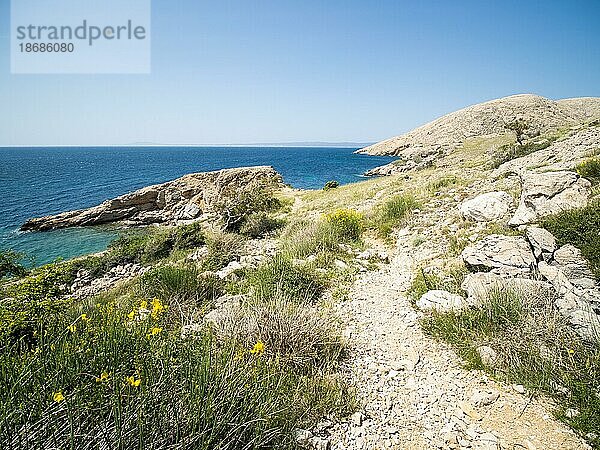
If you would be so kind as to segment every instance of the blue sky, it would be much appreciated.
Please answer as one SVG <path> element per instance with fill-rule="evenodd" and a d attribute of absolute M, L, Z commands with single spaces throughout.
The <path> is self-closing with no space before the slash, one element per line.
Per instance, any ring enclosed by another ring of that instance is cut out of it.
<path fill-rule="evenodd" d="M 139 142 L 203 144 L 305 141 L 375 141 L 399 134 L 439 116 L 468 105 L 511 94 L 531 92 L 552 98 L 600 95 L 600 1 L 396 1 L 312 0 L 244 1 L 152 0 L 152 72 L 148 75 L 10 75 L 9 52 L 9 0 L 0 0 L 0 145 L 106 145 Z"/>

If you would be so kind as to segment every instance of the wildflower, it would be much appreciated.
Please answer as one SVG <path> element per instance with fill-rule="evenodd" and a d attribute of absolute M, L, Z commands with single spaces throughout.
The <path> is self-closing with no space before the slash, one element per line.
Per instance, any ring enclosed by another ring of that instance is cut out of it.
<path fill-rule="evenodd" d="M 146 300 L 142 300 L 144 301 L 141 301 L 140 305 L 140 309 L 147 309 L 148 305 L 147 301 Z"/>
<path fill-rule="evenodd" d="M 568 349 L 568 351 L 567 351 L 570 356 L 573 356 L 575 352 L 573 349 Z"/>
<path fill-rule="evenodd" d="M 241 360 L 243 359 L 245 354 L 245 351 L 246 350 L 242 349 L 238 351 L 235 356 L 235 360 Z"/>
<path fill-rule="evenodd" d="M 151 312 L 152 318 L 156 320 L 160 314 L 160 313 L 164 312 L 167 308 L 158 298 L 156 298 L 152 300 L 152 310 Z"/>
<path fill-rule="evenodd" d="M 69 326 L 68 329 L 71 333 L 75 333 L 77 329 L 77 328 L 75 324 L 73 324 Z"/>
<path fill-rule="evenodd" d="M 263 353 L 265 348 L 264 344 L 259 340 L 254 346 L 252 350 L 250 352 L 251 354 L 255 354 L 259 355 Z"/>
<path fill-rule="evenodd" d="M 133 310 L 129 313 L 128 313 L 127 317 L 131 320 L 133 320 L 135 316 L 136 312 L 137 311 Z"/>
<path fill-rule="evenodd" d="M 81 313 L 80 319 L 84 322 L 88 322 L 90 320 L 87 315 L 88 314 L 83 313 L 82 315 Z"/>
<path fill-rule="evenodd" d="M 103 382 L 108 380 L 109 374 L 105 371 L 101 373 L 99 377 L 96 377 L 96 382 L 98 383 Z"/>
<path fill-rule="evenodd" d="M 141 379 L 139 378 L 136 379 L 134 375 L 133 375 L 126 378 L 126 382 L 132 387 L 139 387 L 141 383 Z"/>
<path fill-rule="evenodd" d="M 150 331 L 150 335 L 153 336 L 154 336 L 161 333 L 164 330 L 161 328 L 157 327 L 153 327 Z"/>
<path fill-rule="evenodd" d="M 57 403 L 59 403 L 65 400 L 65 398 L 61 391 L 59 391 L 53 394 L 53 400 Z"/>

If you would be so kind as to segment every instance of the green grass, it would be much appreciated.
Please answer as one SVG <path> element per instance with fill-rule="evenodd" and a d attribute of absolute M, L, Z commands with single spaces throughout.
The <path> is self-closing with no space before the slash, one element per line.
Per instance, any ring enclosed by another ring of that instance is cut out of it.
<path fill-rule="evenodd" d="M 281 228 L 285 225 L 285 221 L 271 216 L 265 212 L 259 212 L 249 215 L 240 228 L 240 234 L 250 238 L 260 238 L 272 232 Z"/>
<path fill-rule="evenodd" d="M 445 290 L 454 294 L 463 295 L 465 294 L 461 287 L 463 280 L 468 272 L 466 268 L 462 265 L 452 266 L 443 271 L 426 271 L 422 268 L 418 270 L 407 292 L 409 298 L 413 304 L 424 294 L 430 290 Z"/>
<path fill-rule="evenodd" d="M 423 329 L 429 334 L 452 345 L 470 368 L 483 369 L 501 381 L 521 384 L 535 394 L 546 394 L 554 398 L 558 407 L 556 413 L 558 417 L 584 436 L 600 428 L 600 401 L 596 389 L 600 382 L 600 347 L 596 344 L 582 342 L 553 308 L 553 299 L 531 293 L 494 289 L 480 306 L 459 312 L 438 313 L 434 312 L 425 316 L 422 322 Z M 498 358 L 492 366 L 485 366 L 476 348 L 482 345 L 490 346 L 497 352 Z M 569 408 L 577 409 L 580 414 L 573 418 L 566 418 L 565 411 Z M 600 449 L 599 437 L 592 438 L 588 435 L 591 444 Z"/>
<path fill-rule="evenodd" d="M 596 157 L 585 160 L 575 167 L 575 171 L 581 176 L 591 181 L 595 185 L 600 183 L 600 158 Z"/>
<path fill-rule="evenodd" d="M 437 192 L 443 188 L 460 184 L 459 178 L 454 175 L 445 175 L 435 180 L 430 182 L 427 186 L 428 192 L 433 193 Z"/>
<path fill-rule="evenodd" d="M 580 249 L 583 255 L 589 262 L 592 270 L 598 279 L 600 278 L 600 200 L 596 199 L 583 208 L 566 211 L 546 218 L 541 222 L 542 226 L 552 233 L 557 239 L 559 245 L 571 244 Z"/>
<path fill-rule="evenodd" d="M 533 141 L 522 144 L 514 143 L 516 144 L 506 144 L 498 148 L 492 156 L 492 167 L 497 168 L 503 164 L 514 159 L 526 156 L 537 151 L 542 150 L 550 146 L 557 138 L 552 137 L 544 140 L 538 143 Z"/>
<path fill-rule="evenodd" d="M 405 224 L 411 213 L 415 209 L 419 208 L 420 204 L 412 194 L 401 194 L 390 198 L 382 204 L 376 207 L 371 218 L 371 222 L 377 231 L 380 237 L 386 238 L 390 235 L 394 228 L 397 228 Z"/>
<path fill-rule="evenodd" d="M 207 235 L 207 243 L 208 253 L 202 262 L 204 270 L 218 270 L 224 267 L 233 260 L 238 260 L 242 253 L 244 242 L 245 242 L 243 237 L 235 233 L 218 232 Z"/>

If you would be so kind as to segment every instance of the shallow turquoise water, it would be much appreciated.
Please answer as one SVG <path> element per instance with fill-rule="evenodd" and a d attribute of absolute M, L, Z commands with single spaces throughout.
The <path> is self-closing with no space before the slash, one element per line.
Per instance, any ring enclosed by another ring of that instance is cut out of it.
<path fill-rule="evenodd" d="M 71 229 L 40 233 L 36 232 L 24 233 L 18 231 L 19 226 L 27 219 L 74 209 L 90 207 L 103 201 L 148 185 L 165 182 L 188 173 L 251 165 L 271 165 L 283 175 L 285 182 L 299 188 L 321 188 L 326 181 L 333 179 L 346 183 L 358 181 L 365 170 L 390 162 L 391 158 L 352 154 L 355 148 L 223 147 L 65 147 L 61 148 L 0 148 L 0 249 L 10 248 L 24 252 L 33 258 L 36 264 L 42 264 L 58 258 L 67 258 L 102 250 L 116 235 L 116 230 L 102 227 Z"/>

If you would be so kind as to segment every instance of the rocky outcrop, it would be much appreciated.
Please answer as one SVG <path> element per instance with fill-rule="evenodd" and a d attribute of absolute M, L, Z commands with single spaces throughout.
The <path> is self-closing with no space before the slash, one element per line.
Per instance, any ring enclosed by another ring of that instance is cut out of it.
<path fill-rule="evenodd" d="M 482 270 L 505 276 L 518 276 L 529 275 L 536 262 L 529 244 L 525 238 L 520 236 L 489 235 L 472 245 L 465 248 L 462 253 L 461 256 L 467 266 L 475 270 Z"/>
<path fill-rule="evenodd" d="M 500 219 L 507 215 L 513 203 L 512 197 L 505 192 L 491 192 L 483 194 L 462 203 L 459 208 L 460 211 L 466 219 L 478 222 L 486 222 Z"/>
<path fill-rule="evenodd" d="M 118 222 L 130 225 L 143 225 L 157 223 L 171 224 L 197 219 L 210 210 L 214 203 L 228 193 L 249 185 L 256 184 L 276 186 L 282 184 L 282 177 L 270 166 L 255 166 L 189 174 L 175 180 L 161 184 L 150 186 L 105 202 L 92 208 L 67 212 L 56 215 L 30 219 L 20 229 L 24 231 L 31 230 L 42 231 L 70 227 L 98 225 Z"/>
<path fill-rule="evenodd" d="M 553 294 L 552 285 L 546 282 L 525 278 L 516 277 L 512 278 L 504 278 L 491 272 L 489 273 L 472 273 L 467 275 L 462 283 L 461 287 L 467 294 L 467 302 L 470 304 L 480 304 L 494 292 L 512 292 L 523 293 L 529 295 L 534 294 L 540 296 L 549 296 Z"/>
<path fill-rule="evenodd" d="M 423 157 L 437 152 L 450 150 L 460 146 L 467 138 L 506 134 L 504 123 L 518 117 L 525 119 L 530 125 L 529 133 L 533 136 L 567 126 L 571 126 L 600 117 L 600 98 L 572 99 L 557 102 L 537 95 L 525 94 L 511 96 L 471 106 L 449 114 L 404 134 L 375 144 L 357 151 L 364 154 L 401 156 L 409 160 L 414 154 Z"/>
<path fill-rule="evenodd" d="M 516 226 L 533 223 L 545 216 L 580 207 L 584 207 L 587 203 L 591 190 L 591 183 L 574 172 L 566 171 L 546 172 L 542 173 L 528 172 L 521 173 L 522 192 L 520 202 L 513 218 L 509 221 L 509 225 Z"/>
<path fill-rule="evenodd" d="M 415 303 L 421 310 L 436 310 L 440 312 L 453 311 L 460 310 L 467 306 L 465 299 L 459 295 L 453 294 L 444 290 L 430 290 L 421 296 L 421 298 Z"/>

